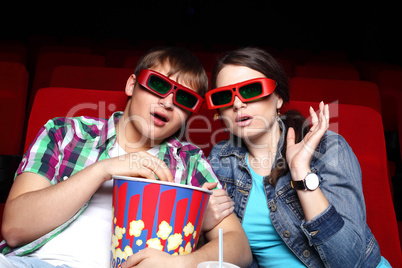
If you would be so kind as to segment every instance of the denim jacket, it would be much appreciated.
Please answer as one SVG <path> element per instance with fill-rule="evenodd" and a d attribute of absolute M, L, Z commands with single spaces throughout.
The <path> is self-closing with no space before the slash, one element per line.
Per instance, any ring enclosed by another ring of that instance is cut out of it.
<path fill-rule="evenodd" d="M 291 177 L 290 172 L 278 179 L 276 185 L 265 183 L 265 190 L 272 224 L 290 250 L 308 267 L 376 267 L 380 261 L 381 257 L 379 246 L 374 236 L 371 232 L 366 222 L 366 215 L 365 204 L 362 189 L 362 176 L 359 163 L 352 150 L 343 137 L 328 130 L 324 135 L 314 154 L 311 164 L 311 169 L 317 169 L 320 179 L 320 187 L 330 204 L 327 209 L 310 221 L 306 221 L 297 193 L 290 185 Z M 241 222 L 242 222 L 252 184 L 252 178 L 245 159 L 247 149 L 237 140 L 232 138 L 215 145 L 210 154 L 209 159 L 216 174 L 235 204 L 234 211 Z M 279 142 L 274 164 L 282 157 L 281 152 L 286 134 L 284 123 L 279 119 L 280 126 L 282 133 Z"/>

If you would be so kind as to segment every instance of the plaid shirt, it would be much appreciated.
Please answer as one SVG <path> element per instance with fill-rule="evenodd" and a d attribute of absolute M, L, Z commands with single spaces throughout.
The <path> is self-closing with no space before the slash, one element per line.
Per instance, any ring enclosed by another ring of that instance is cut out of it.
<path fill-rule="evenodd" d="M 50 120 L 41 129 L 25 155 L 17 171 L 16 175 L 26 172 L 36 173 L 48 179 L 52 185 L 56 184 L 66 179 L 90 165 L 98 161 L 109 158 L 109 150 L 116 145 L 116 135 L 115 126 L 123 114 L 117 111 L 109 120 L 87 117 L 65 118 L 57 118 Z M 160 144 L 158 158 L 163 159 L 169 168 L 177 183 L 195 186 L 201 186 L 206 182 L 213 182 L 218 181 L 209 163 L 206 159 L 201 149 L 191 143 L 179 141 L 176 137 L 171 137 Z M 9 255 L 25 255 L 37 249 L 61 232 L 81 214 L 89 205 L 90 199 L 72 218 L 54 230 L 40 238 L 24 246 L 15 249 L 8 247 L 5 241 L 0 242 L 0 252 Z"/>

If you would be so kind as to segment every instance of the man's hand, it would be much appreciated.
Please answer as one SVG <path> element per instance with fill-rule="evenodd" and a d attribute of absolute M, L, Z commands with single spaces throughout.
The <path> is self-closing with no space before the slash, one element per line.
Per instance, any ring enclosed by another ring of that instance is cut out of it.
<path fill-rule="evenodd" d="M 102 163 L 102 164 L 107 175 L 107 179 L 111 179 L 111 175 L 118 175 L 125 176 L 138 177 L 150 179 L 155 179 L 157 178 L 162 181 L 166 181 L 173 182 L 174 180 L 173 176 L 167 166 L 163 161 L 147 152 L 138 152 L 136 153 L 131 153 L 121 156 L 103 160 L 97 163 Z"/>
<path fill-rule="evenodd" d="M 121 268 L 138 267 L 146 267 L 144 268 L 152 267 L 156 267 L 154 268 L 160 267 L 167 268 L 171 267 L 175 268 L 186 267 L 192 267 L 189 265 L 187 265 L 183 262 L 188 258 L 183 258 L 184 256 L 181 257 L 169 255 L 168 253 L 156 249 L 150 248 L 146 248 L 132 255 L 122 264 Z"/>

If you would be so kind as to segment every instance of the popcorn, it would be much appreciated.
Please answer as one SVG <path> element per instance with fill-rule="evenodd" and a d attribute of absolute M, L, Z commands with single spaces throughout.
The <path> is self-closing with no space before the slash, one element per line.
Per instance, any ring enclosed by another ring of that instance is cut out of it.
<path fill-rule="evenodd" d="M 119 240 L 117 236 L 116 235 L 112 235 L 112 243 L 111 247 L 113 251 L 116 247 L 120 246 L 119 245 Z"/>
<path fill-rule="evenodd" d="M 126 231 L 127 230 L 123 227 L 124 228 L 121 228 L 117 226 L 116 226 L 115 230 L 115 234 L 119 240 L 121 240 L 123 236 L 123 235 Z"/>
<path fill-rule="evenodd" d="M 155 183 L 151 180 L 146 180 L 134 178 L 125 179 L 124 177 L 114 176 L 113 187 L 113 203 L 112 207 L 113 217 L 111 219 L 113 223 L 111 230 L 112 232 L 110 262 L 111 268 L 117 268 L 128 259 L 130 255 L 148 247 L 163 251 L 169 254 L 176 255 L 182 255 L 191 253 L 195 249 L 199 233 L 196 223 L 201 225 L 206 206 L 208 205 L 209 193 L 198 191 L 177 185 L 172 186 L 163 184 Z"/>
<path fill-rule="evenodd" d="M 114 234 L 112 236 L 112 243 L 111 248 L 113 249 L 119 246 L 119 240 L 121 240 L 123 235 L 125 232 L 125 228 L 121 228 L 117 226 L 116 225 Z"/>
<path fill-rule="evenodd" d="M 188 242 L 185 247 L 185 250 L 183 254 L 187 254 L 192 252 L 192 247 L 190 242 Z"/>
<path fill-rule="evenodd" d="M 118 248 L 116 249 L 115 254 L 115 259 L 125 260 L 130 256 L 133 254 L 132 248 L 128 246 L 126 246 L 123 253 L 120 248 Z"/>
<path fill-rule="evenodd" d="M 159 226 L 159 229 L 157 233 L 157 236 L 164 240 L 166 240 L 172 231 L 172 227 L 166 221 L 162 221 Z"/>
<path fill-rule="evenodd" d="M 145 243 L 149 246 L 148 247 L 160 250 L 162 251 L 163 250 L 163 246 L 161 244 L 160 240 L 157 238 L 152 238 L 154 239 L 150 239 Z"/>
<path fill-rule="evenodd" d="M 194 231 L 194 227 L 192 223 L 190 221 L 183 229 L 184 233 L 186 237 L 193 233 Z"/>
<path fill-rule="evenodd" d="M 193 235 L 193 239 L 196 239 L 197 235 L 197 231 L 194 231 Z"/>
<path fill-rule="evenodd" d="M 169 251 L 177 249 L 181 244 L 183 240 L 181 234 L 176 233 L 170 236 L 169 235 L 168 242 L 168 247 L 167 245 L 168 251 Z"/>
<path fill-rule="evenodd" d="M 142 229 L 143 231 L 144 226 L 144 222 L 141 220 L 137 220 L 139 221 L 133 221 L 130 223 L 130 227 L 129 234 L 132 236 L 139 237 L 141 234 Z"/>
<path fill-rule="evenodd" d="M 185 247 L 186 248 L 180 247 L 178 252 L 181 256 L 182 255 L 188 254 L 192 252 L 192 247 L 191 242 L 188 242 Z"/>

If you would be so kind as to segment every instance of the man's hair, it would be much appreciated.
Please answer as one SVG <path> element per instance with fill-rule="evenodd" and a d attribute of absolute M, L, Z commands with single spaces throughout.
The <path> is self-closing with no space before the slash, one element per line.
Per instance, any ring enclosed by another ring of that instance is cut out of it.
<path fill-rule="evenodd" d="M 177 74 L 177 80 L 193 88 L 202 98 L 208 89 L 208 79 L 204 69 L 197 57 L 196 57 L 185 48 L 175 47 L 163 47 L 161 48 L 155 48 L 151 50 L 140 59 L 137 64 L 134 73 L 137 77 L 141 70 L 152 68 L 159 65 L 167 65 L 171 68 L 167 75 L 168 77 Z"/>

